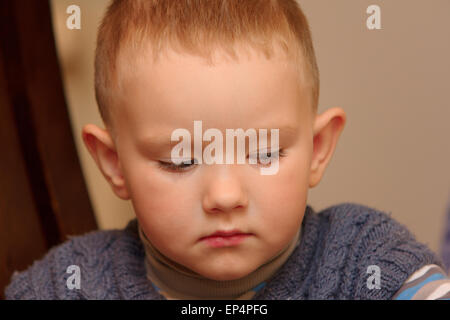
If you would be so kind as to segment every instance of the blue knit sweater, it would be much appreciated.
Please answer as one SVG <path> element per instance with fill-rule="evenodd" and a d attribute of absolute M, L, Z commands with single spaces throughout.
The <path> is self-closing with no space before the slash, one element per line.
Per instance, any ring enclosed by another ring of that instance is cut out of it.
<path fill-rule="evenodd" d="M 424 245 L 416 241 L 407 229 L 392 219 L 389 215 L 369 207 L 350 203 L 346 203 L 330 207 L 316 214 L 308 205 L 302 225 L 301 242 L 286 262 L 266 284 L 252 299 L 390 299 L 397 292 L 409 275 L 424 265 L 434 263 L 442 266 L 441 261 Z M 14 275 L 5 293 L 7 299 L 165 299 L 153 287 L 147 278 L 144 261 L 145 253 L 137 232 L 137 222 L 134 218 L 124 230 L 95 231 L 82 236 L 74 237 L 49 251 L 44 258 L 36 262 L 25 271 Z M 68 289 L 66 282 L 71 275 L 66 269 L 71 265 L 79 265 L 81 278 L 80 289 Z M 370 265 L 379 266 L 381 273 L 380 289 L 368 289 L 367 280 L 371 275 L 367 270 Z"/>

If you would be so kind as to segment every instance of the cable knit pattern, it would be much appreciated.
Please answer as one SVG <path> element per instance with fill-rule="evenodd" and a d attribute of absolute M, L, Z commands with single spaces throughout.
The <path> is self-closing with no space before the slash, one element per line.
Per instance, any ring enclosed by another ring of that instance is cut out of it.
<path fill-rule="evenodd" d="M 344 203 L 326 209 L 316 214 L 311 207 L 307 206 L 302 226 L 302 240 L 285 264 L 281 267 L 264 288 L 255 295 L 252 299 L 391 299 L 411 273 L 428 264 L 437 264 L 442 266 L 442 262 L 425 245 L 418 243 L 405 227 L 395 221 L 387 214 L 366 206 L 350 203 Z M 133 219 L 124 230 L 95 231 L 82 236 L 73 237 L 64 243 L 51 249 L 43 259 L 35 262 L 25 271 L 14 275 L 12 280 L 5 292 L 6 299 L 141 299 L 164 300 L 163 296 L 156 292 L 146 276 L 145 263 L 145 252 L 139 238 L 136 219 Z M 79 265 L 81 273 L 81 289 L 67 289 L 66 281 L 70 275 L 66 271 L 69 265 Z M 369 276 L 366 269 L 371 265 L 378 265 L 381 270 L 381 289 L 368 289 L 367 280 Z"/>

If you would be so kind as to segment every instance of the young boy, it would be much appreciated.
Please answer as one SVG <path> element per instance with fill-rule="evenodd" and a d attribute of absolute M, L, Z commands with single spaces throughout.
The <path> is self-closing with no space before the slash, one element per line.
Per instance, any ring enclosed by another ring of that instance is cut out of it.
<path fill-rule="evenodd" d="M 427 247 L 415 241 L 410 233 L 386 214 L 365 206 L 348 203 L 334 206 L 318 213 L 307 205 L 307 192 L 319 183 L 329 162 L 347 118 L 342 108 L 329 109 L 318 115 L 319 75 L 308 24 L 295 0 L 240 1 L 241 0 L 177 1 L 146 0 L 113 0 L 99 30 L 96 55 L 96 97 L 106 128 L 86 124 L 83 130 L 83 141 L 118 198 L 131 200 L 136 216 L 124 230 L 99 231 L 76 237 L 53 249 L 27 270 L 14 276 L 6 292 L 7 299 L 399 299 L 448 297 L 442 288 L 448 284 L 441 263 Z M 240 128 L 246 131 L 243 141 L 249 144 L 236 144 L 236 158 L 244 156 L 245 164 L 234 158 L 234 137 L 227 134 Z M 70 267 L 79 269 L 79 285 L 72 283 Z M 250 143 L 258 131 L 258 145 Z M 270 132 L 270 148 L 263 134 Z M 272 169 L 267 175 L 262 169 Z"/>

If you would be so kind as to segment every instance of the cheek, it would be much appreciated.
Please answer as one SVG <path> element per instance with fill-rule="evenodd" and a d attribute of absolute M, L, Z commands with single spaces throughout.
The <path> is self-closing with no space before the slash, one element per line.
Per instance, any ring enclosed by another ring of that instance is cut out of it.
<path fill-rule="evenodd" d="M 179 252 L 183 252 L 187 243 L 191 243 L 194 239 L 192 231 L 195 224 L 191 214 L 193 210 L 189 207 L 189 203 L 181 197 L 174 196 L 170 191 L 160 186 L 158 188 L 152 185 L 157 182 L 152 182 L 148 194 L 144 193 L 135 193 L 132 201 L 136 216 L 145 233 L 154 246 L 165 255 L 173 259 L 178 256 Z M 145 188 L 147 186 L 141 185 Z"/>
<path fill-rule="evenodd" d="M 285 241 L 294 235 L 301 223 L 306 205 L 308 189 L 308 165 L 306 160 L 292 158 L 280 165 L 279 173 L 271 177 L 266 181 L 260 181 L 254 184 L 260 186 L 256 192 L 258 199 L 254 202 L 258 203 L 258 211 L 263 215 L 259 224 L 271 238 L 273 242 L 280 241 Z"/>
<path fill-rule="evenodd" d="M 185 192 L 186 188 L 182 184 L 168 182 L 160 173 L 147 169 L 147 173 L 143 175 L 144 170 L 139 170 L 137 166 L 136 174 L 131 174 L 128 181 L 132 202 L 136 216 L 143 227 L 147 234 L 155 244 L 165 237 L 170 238 L 174 235 L 181 236 L 186 233 L 187 227 L 192 220 L 192 216 L 188 214 L 192 212 L 192 197 L 189 193 Z"/>
<path fill-rule="evenodd" d="M 281 158 L 279 170 L 274 176 L 258 176 L 259 181 L 254 184 L 260 186 L 257 194 L 261 194 L 260 198 L 267 202 L 280 207 L 285 206 L 289 207 L 303 201 L 304 198 L 306 198 L 308 190 L 309 170 L 309 163 L 307 157 L 302 157 L 298 155 L 302 152 L 293 151 L 285 158 Z"/>

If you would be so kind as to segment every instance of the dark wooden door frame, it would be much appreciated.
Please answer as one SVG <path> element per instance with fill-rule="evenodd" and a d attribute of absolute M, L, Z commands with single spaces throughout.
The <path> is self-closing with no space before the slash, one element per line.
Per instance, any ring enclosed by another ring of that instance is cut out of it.
<path fill-rule="evenodd" d="M 64 93 L 53 33 L 50 6 L 48 1 L 9 0 L 0 0 L 0 144 L 0 195 L 0 297 L 14 270 L 22 270 L 30 265 L 32 261 L 40 257 L 50 248 L 66 240 L 68 235 L 75 235 L 98 229 L 81 169 L 74 141 Z"/>

